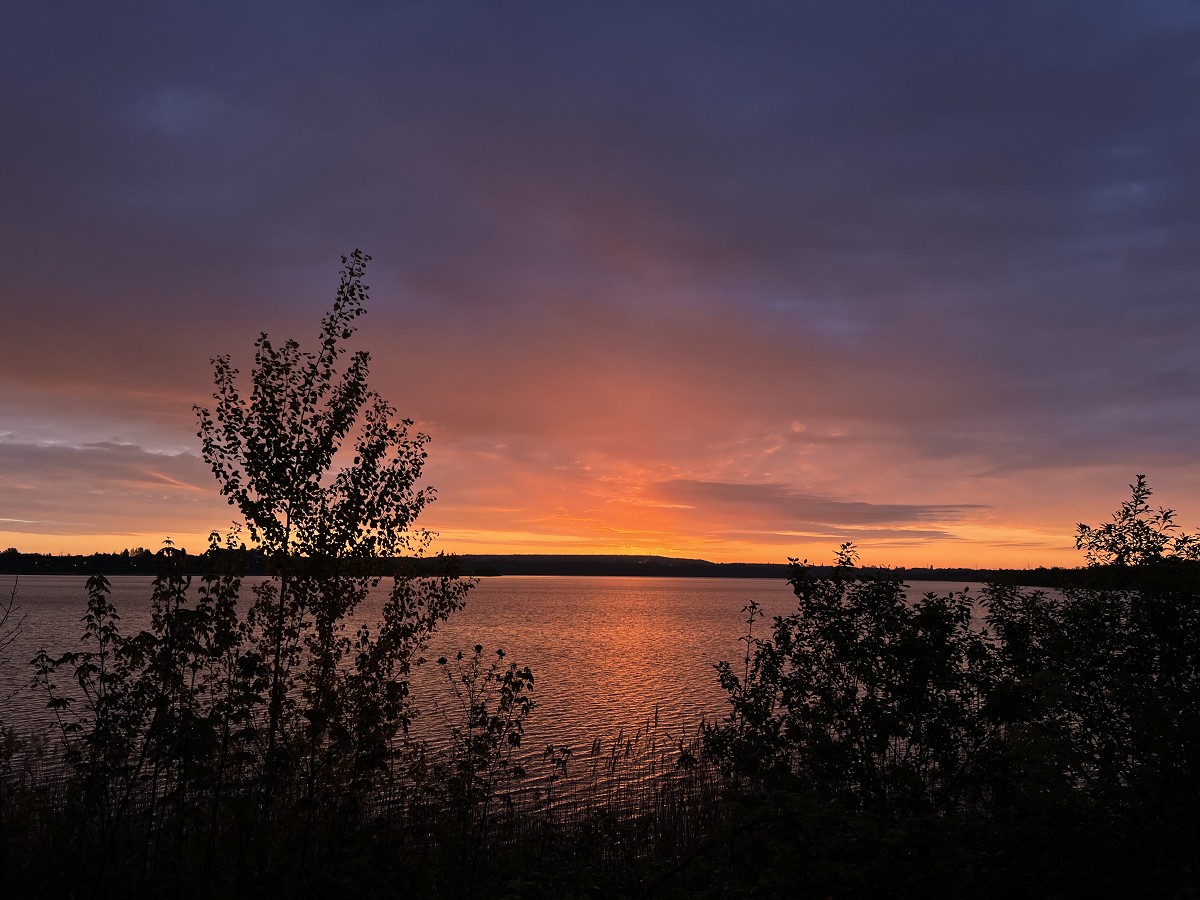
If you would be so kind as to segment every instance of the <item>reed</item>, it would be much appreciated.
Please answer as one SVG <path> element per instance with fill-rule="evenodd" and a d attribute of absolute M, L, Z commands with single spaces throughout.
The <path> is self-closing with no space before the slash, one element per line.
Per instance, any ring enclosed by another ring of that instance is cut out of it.
<path fill-rule="evenodd" d="M 204 785 L 192 785 L 188 807 L 173 802 L 160 777 L 147 771 L 129 793 L 123 830 L 104 841 L 95 831 L 104 824 L 90 808 L 76 771 L 46 750 L 47 740 L 29 741 L 4 770 L 3 786 L 8 802 L 2 842 L 5 883 L 17 888 L 76 892 L 86 883 L 94 896 L 215 896 L 252 890 L 263 896 L 282 895 L 301 885 L 335 887 L 354 873 L 375 883 L 385 877 L 421 885 L 426 896 L 487 889 L 518 876 L 531 860 L 565 857 L 573 869 L 609 884 L 634 886 L 650 867 L 696 850 L 722 809 L 720 771 L 704 753 L 699 730 L 677 735 L 662 727 L 656 716 L 632 731 L 593 741 L 586 751 L 572 753 L 562 745 L 545 754 L 526 754 L 524 764 L 491 781 L 489 802 L 467 802 L 446 779 L 457 762 L 452 748 L 435 752 L 415 743 L 398 752 L 387 777 L 378 777 L 369 792 L 311 797 L 302 772 L 274 787 L 269 808 L 254 784 L 226 785 L 220 820 L 210 822 Z M 471 866 L 463 867 L 464 835 L 470 838 Z"/>

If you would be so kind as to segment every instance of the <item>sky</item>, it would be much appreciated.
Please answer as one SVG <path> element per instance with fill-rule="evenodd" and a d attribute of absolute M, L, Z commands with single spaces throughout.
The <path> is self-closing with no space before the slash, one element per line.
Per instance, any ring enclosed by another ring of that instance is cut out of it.
<path fill-rule="evenodd" d="M 603 2 L 15 2 L 0 39 L 0 548 L 65 554 L 159 545 L 165 535 L 194 551 L 235 516 L 200 456 L 193 405 L 212 401 L 212 357 L 227 353 L 247 372 L 258 332 L 312 346 L 337 285 L 340 256 L 358 247 L 371 255 L 369 309 L 352 344 L 372 354 L 372 386 L 431 437 L 425 480 L 439 495 L 420 520 L 446 552 L 659 554 L 724 561 L 826 560 L 847 539 L 874 565 L 1082 565 L 1072 541 L 1076 523 L 1106 520 L 1140 472 L 1188 531 L 1200 525 L 1200 165 L 1200 5 L 1194 2 Z"/>

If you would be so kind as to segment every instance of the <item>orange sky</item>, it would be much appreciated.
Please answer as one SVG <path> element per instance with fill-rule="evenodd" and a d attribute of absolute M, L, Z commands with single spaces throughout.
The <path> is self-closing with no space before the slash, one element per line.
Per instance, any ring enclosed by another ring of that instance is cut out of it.
<path fill-rule="evenodd" d="M 1131 474 L 1119 465 L 987 473 L 973 455 L 931 461 L 911 447 L 903 422 L 885 426 L 814 416 L 810 425 L 740 402 L 736 384 L 724 395 L 684 388 L 688 380 L 644 369 L 638 377 L 604 377 L 568 369 L 561 361 L 547 373 L 502 371 L 475 401 L 460 396 L 458 384 L 433 378 L 416 387 L 444 417 L 417 422 L 433 436 L 425 480 L 440 492 L 420 523 L 440 533 L 434 549 L 465 553 L 636 553 L 735 561 L 776 562 L 791 556 L 827 562 L 838 543 L 856 541 L 865 563 L 914 566 L 1024 566 L 1083 563 L 1071 540 L 1076 521 L 1100 522 L 1124 497 Z M 209 530 L 225 528 L 232 515 L 184 431 L 188 417 L 146 414 L 147 430 L 177 434 L 181 449 L 152 451 L 133 443 L 44 441 L 23 448 L 10 442 L 5 492 L 25 519 L 0 527 L 0 545 L 38 552 L 67 553 L 158 545 L 166 535 L 189 549 L 200 549 Z M 1151 480 L 1161 499 L 1196 494 L 1186 466 Z M 182 403 L 178 397 L 155 395 L 145 400 L 149 410 Z M 488 384 L 481 371 L 459 374 L 465 383 Z M 375 383 L 398 378 L 383 365 Z M 370 346 L 369 327 L 355 341 Z"/>
<path fill-rule="evenodd" d="M 191 405 L 209 400 L 212 356 L 228 352 L 246 370 L 259 331 L 311 343 L 337 283 L 338 257 L 357 246 L 371 254 L 371 301 L 354 344 L 373 353 L 372 386 L 432 437 L 426 481 L 440 492 L 424 519 L 447 551 L 651 553 L 726 561 L 829 560 L 840 542 L 854 540 L 868 564 L 1010 566 L 1082 563 L 1072 544 L 1076 523 L 1104 521 L 1140 472 L 1187 530 L 1200 527 L 1200 355 L 1200 103 L 1200 13 L 1176 3 L 1096 4 L 780 4 L 746 15 L 727 4 L 548 4 L 513 14 L 505 4 L 365 4 L 351 16 L 335 6 L 213 3 L 186 6 L 20 4 L 0 36 L 7 130 L 0 153 L 0 547 L 59 553 L 157 546 L 166 535 L 193 550 L 231 518 L 199 456 Z"/>

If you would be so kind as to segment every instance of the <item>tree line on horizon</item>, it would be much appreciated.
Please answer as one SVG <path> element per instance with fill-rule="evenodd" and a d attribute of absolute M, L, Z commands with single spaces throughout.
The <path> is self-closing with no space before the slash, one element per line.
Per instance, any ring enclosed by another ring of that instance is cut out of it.
<path fill-rule="evenodd" d="M 626 554 L 457 554 L 444 558 L 404 557 L 376 560 L 377 573 L 387 578 L 402 570 L 428 576 L 442 570 L 447 562 L 463 577 L 494 577 L 513 575 L 706 577 L 789 579 L 790 571 L 788 563 L 719 563 L 698 559 Z M 0 575 L 156 575 L 161 567 L 162 548 L 156 551 L 138 547 L 115 552 L 76 554 L 23 553 L 14 547 L 0 552 Z M 1012 584 L 1030 587 L 1057 588 L 1082 585 L 1095 581 L 1099 572 L 1109 569 L 1106 580 L 1120 576 L 1113 566 L 1047 567 L 1009 569 L 960 567 L 901 567 L 865 566 L 864 571 L 897 573 L 907 580 Z M 270 561 L 262 548 L 240 547 L 242 572 L 253 577 L 271 574 Z M 207 548 L 202 554 L 186 556 L 185 574 L 198 577 L 211 568 Z M 814 570 L 829 573 L 837 567 L 816 565 Z"/>

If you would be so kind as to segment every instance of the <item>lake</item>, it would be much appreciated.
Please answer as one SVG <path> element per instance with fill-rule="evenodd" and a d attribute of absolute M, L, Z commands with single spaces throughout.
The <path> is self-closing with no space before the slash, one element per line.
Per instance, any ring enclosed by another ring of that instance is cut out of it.
<path fill-rule="evenodd" d="M 529 576 L 484 578 L 469 596 L 466 608 L 451 618 L 435 636 L 426 655 L 429 661 L 414 678 L 414 693 L 422 715 L 414 730 L 436 747 L 444 741 L 452 709 L 444 678 L 433 660 L 481 644 L 489 657 L 501 647 L 509 660 L 534 670 L 536 708 L 527 724 L 525 746 L 566 745 L 578 751 L 598 740 L 608 744 L 622 731 L 628 736 L 657 719 L 659 737 L 673 741 L 693 735 L 701 720 L 723 717 L 727 706 L 713 668 L 718 659 L 742 660 L 746 627 L 743 608 L 757 600 L 769 618 L 756 624 L 756 634 L 767 635 L 770 617 L 792 611 L 795 601 L 787 582 L 761 579 Z M 49 723 L 45 699 L 26 688 L 33 672 L 24 664 L 43 646 L 52 654 L 78 648 L 86 602 L 85 579 L 78 576 L 24 576 L 18 581 L 17 600 L 27 619 L 0 678 L 0 700 L 8 696 L 3 717 L 23 732 Z M 112 577 L 112 599 L 122 618 L 122 631 L 129 635 L 148 625 L 151 578 L 143 576 Z M 386 579 L 354 616 L 352 622 L 372 624 L 387 594 Z M 909 593 L 944 592 L 965 587 L 959 583 L 912 582 Z M 6 597 L 13 584 L 12 576 L 0 576 L 0 588 Z M 249 577 L 243 587 L 243 598 L 250 598 Z"/>

